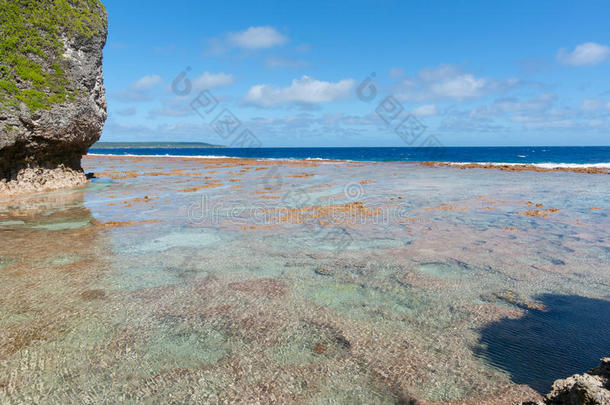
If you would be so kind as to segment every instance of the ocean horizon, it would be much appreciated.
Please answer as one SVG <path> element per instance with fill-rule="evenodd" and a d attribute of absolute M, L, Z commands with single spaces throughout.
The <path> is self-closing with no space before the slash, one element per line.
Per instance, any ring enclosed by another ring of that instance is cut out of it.
<path fill-rule="evenodd" d="M 455 163 L 529 164 L 544 167 L 610 167 L 610 146 L 530 146 L 508 147 L 299 147 L 237 148 L 209 147 L 156 147 L 152 146 L 142 147 L 98 147 L 94 145 L 89 151 L 89 155 L 181 157 L 222 158 L 239 158 L 305 160 L 381 161 L 441 161 Z"/>

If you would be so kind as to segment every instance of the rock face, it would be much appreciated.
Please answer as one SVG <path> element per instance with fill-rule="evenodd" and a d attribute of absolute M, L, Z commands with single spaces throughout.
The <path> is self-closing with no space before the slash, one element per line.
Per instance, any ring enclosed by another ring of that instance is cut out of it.
<path fill-rule="evenodd" d="M 608 358 L 603 358 L 600 366 L 596 367 L 581 375 L 577 374 L 564 379 L 556 380 L 553 385 L 550 393 L 545 396 L 544 401 L 539 404 L 554 405 L 610 405 L 610 357 Z"/>
<path fill-rule="evenodd" d="M 0 195 L 77 186 L 87 182 L 80 164 L 82 155 L 99 139 L 107 115 L 102 70 L 102 51 L 107 37 L 107 14 L 100 0 L 54 0 L 43 2 L 36 0 L 0 0 Z"/>

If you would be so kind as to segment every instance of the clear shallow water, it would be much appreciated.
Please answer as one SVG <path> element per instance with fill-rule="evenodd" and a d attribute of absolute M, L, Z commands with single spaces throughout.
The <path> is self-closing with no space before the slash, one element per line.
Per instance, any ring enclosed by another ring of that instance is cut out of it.
<path fill-rule="evenodd" d="M 581 164 L 592 165 L 605 164 L 610 168 L 610 146 L 603 147 L 439 147 L 421 148 L 413 147 L 375 148 L 369 147 L 351 148 L 106 148 L 91 148 L 90 154 L 130 155 L 187 156 L 222 156 L 246 158 L 347 160 L 360 161 L 427 161 L 432 160 L 454 162 L 484 162 L 538 164 L 550 163 L 555 164 Z"/>
<path fill-rule="evenodd" d="M 555 379 L 591 368 L 610 350 L 610 227 L 607 176 L 569 173 L 502 172 L 497 170 L 434 168 L 398 163 L 265 162 L 179 159 L 85 158 L 84 165 L 98 177 L 84 190 L 24 198 L 0 203 L 0 402 L 169 402 L 250 402 L 347 403 L 392 403 L 413 398 L 432 402 L 503 403 L 534 398 Z M 544 216 L 527 216 L 527 211 L 555 209 Z"/>

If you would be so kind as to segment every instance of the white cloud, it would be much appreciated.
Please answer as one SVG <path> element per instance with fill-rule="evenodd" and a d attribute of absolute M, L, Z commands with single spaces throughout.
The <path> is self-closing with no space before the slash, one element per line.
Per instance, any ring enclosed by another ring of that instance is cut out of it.
<path fill-rule="evenodd" d="M 577 122 L 572 119 L 559 117 L 555 118 L 544 116 L 518 115 L 509 117 L 511 121 L 522 124 L 524 128 L 529 129 L 571 129 L 580 126 Z"/>
<path fill-rule="evenodd" d="M 558 100 L 557 96 L 553 94 L 543 94 L 532 99 L 523 101 L 512 99 L 497 100 L 493 105 L 473 111 L 469 116 L 479 119 L 499 118 L 505 117 L 510 121 L 521 125 L 524 129 L 533 130 L 572 130 L 576 129 L 583 130 L 607 130 L 610 126 L 610 117 L 607 112 L 610 108 L 608 101 L 590 98 L 583 100 L 582 104 L 576 106 L 556 105 Z"/>
<path fill-rule="evenodd" d="M 178 96 L 160 99 L 161 105 L 150 110 L 148 114 L 148 118 L 171 117 L 185 117 L 195 115 L 196 112 L 192 105 L 194 95 L 192 94 L 184 96 Z M 227 101 L 227 97 L 215 94 L 214 96 L 221 102 Z"/>
<path fill-rule="evenodd" d="M 125 90 L 110 93 L 110 97 L 125 102 L 138 102 L 149 101 L 153 99 L 153 90 L 160 86 L 164 81 L 161 76 L 154 74 L 144 76 L 132 83 Z M 201 76 L 191 79 L 192 87 L 193 91 L 200 91 L 208 89 L 213 89 L 234 83 L 235 79 L 233 75 L 225 73 L 211 73 L 206 71 Z M 186 114 L 166 114 L 177 116 Z"/>
<path fill-rule="evenodd" d="M 146 75 L 131 84 L 127 88 L 119 92 L 113 93 L 109 93 L 110 97 L 114 98 L 121 101 L 130 102 L 148 101 L 152 99 L 150 92 L 164 81 L 159 75 Z"/>
<path fill-rule="evenodd" d="M 557 60 L 564 64 L 574 66 L 584 66 L 588 65 L 591 66 L 599 64 L 610 58 L 610 47 L 592 42 L 589 42 L 578 45 L 572 52 L 570 52 L 564 48 L 560 49 L 557 54 Z"/>
<path fill-rule="evenodd" d="M 175 97 L 175 98 L 163 100 L 161 108 L 156 108 L 149 111 L 149 118 L 166 117 L 184 117 L 188 116 L 193 115 L 194 111 L 190 104 L 192 100 L 188 97 Z"/>
<path fill-rule="evenodd" d="M 278 56 L 268 56 L 265 61 L 266 66 L 270 68 L 298 68 L 306 66 L 307 62 L 297 59 L 286 58 Z"/>
<path fill-rule="evenodd" d="M 379 145 L 379 137 L 378 133 L 379 119 L 374 112 L 365 116 L 355 116 L 342 113 L 324 113 L 301 112 L 284 116 L 264 117 L 255 117 L 243 122 L 244 126 L 248 128 L 259 137 L 265 145 L 274 144 L 284 146 L 300 146 L 313 143 L 323 146 L 339 146 L 344 145 L 348 138 L 350 144 L 355 145 L 364 140 L 370 140 L 372 145 Z M 389 138 L 394 139 L 395 135 L 390 133 Z M 291 137 L 285 137 L 288 132 Z"/>
<path fill-rule="evenodd" d="M 437 105 L 423 105 L 416 108 L 412 111 L 413 115 L 421 117 L 437 115 L 438 114 L 438 110 L 436 106 Z"/>
<path fill-rule="evenodd" d="M 200 76 L 192 80 L 193 90 L 199 91 L 208 89 L 212 89 L 224 86 L 229 85 L 235 82 L 234 76 L 230 74 L 222 73 L 223 72 L 214 74 L 206 71 Z"/>
<path fill-rule="evenodd" d="M 311 50 L 311 46 L 308 44 L 302 44 L 295 47 L 295 51 L 296 51 L 300 53 L 306 53 L 310 51 Z"/>
<path fill-rule="evenodd" d="M 388 73 L 391 78 L 399 78 L 403 76 L 404 76 L 404 69 L 396 67 L 390 69 L 389 73 Z"/>
<path fill-rule="evenodd" d="M 163 82 L 162 78 L 158 75 L 148 75 L 141 78 L 131 85 L 131 89 L 138 91 L 146 91 L 152 89 Z"/>
<path fill-rule="evenodd" d="M 210 143 L 219 142 L 214 137 L 215 134 L 206 123 L 192 123 L 182 122 L 173 124 L 165 123 L 156 126 L 150 125 L 123 123 L 111 120 L 106 123 L 104 130 L 104 135 L 105 139 L 109 139 L 126 140 L 126 139 L 147 141 L 158 140 L 165 141 L 169 139 L 180 141 L 187 141 L 187 140 L 208 142 Z"/>
<path fill-rule="evenodd" d="M 314 104 L 328 102 L 338 100 L 347 97 L 354 87 L 354 79 L 345 79 L 335 83 L 331 82 L 320 81 L 307 76 L 304 76 L 299 79 L 294 79 L 289 87 L 281 88 L 265 84 L 257 85 L 253 86 L 248 92 L 245 99 L 246 103 L 265 107 L 274 105 L 295 103 L 310 104 Z"/>
<path fill-rule="evenodd" d="M 227 41 L 231 46 L 248 49 L 264 49 L 285 44 L 289 39 L 280 33 L 274 28 L 270 26 L 261 26 L 259 27 L 249 27 L 247 30 L 239 32 L 235 32 L 228 34 Z"/>
<path fill-rule="evenodd" d="M 462 74 L 442 81 L 434 84 L 430 87 L 433 93 L 441 97 L 445 97 L 459 99 L 471 98 L 481 96 L 487 84 L 486 79 L 476 78 L 470 74 Z"/>
<path fill-rule="evenodd" d="M 523 101 L 507 98 L 496 100 L 494 104 L 497 109 L 502 112 L 512 112 L 529 111 L 527 112 L 543 111 L 549 109 L 557 100 L 557 95 L 552 93 L 545 93 L 531 99 Z"/>
<path fill-rule="evenodd" d="M 462 101 L 481 97 L 493 92 L 505 90 L 515 86 L 520 82 L 516 79 L 509 79 L 501 81 L 487 78 L 479 78 L 470 73 L 463 72 L 455 66 L 451 65 L 441 65 L 435 68 L 428 68 L 420 70 L 416 76 L 407 78 L 398 83 L 396 95 L 401 100 L 419 101 L 428 100 L 440 100 L 445 99 Z"/>
<path fill-rule="evenodd" d="M 137 111 L 135 107 L 128 107 L 128 108 L 116 110 L 115 113 L 121 116 L 134 116 L 137 112 Z"/>
<path fill-rule="evenodd" d="M 586 111 L 593 111 L 598 110 L 604 106 L 604 102 L 601 101 L 603 100 L 587 98 L 589 99 L 584 99 L 581 108 Z"/>
<path fill-rule="evenodd" d="M 433 68 L 426 68 L 422 69 L 417 73 L 420 79 L 426 82 L 436 82 L 446 80 L 457 76 L 461 74 L 461 70 L 457 67 L 453 65 L 444 64 Z"/>
<path fill-rule="evenodd" d="M 461 115 L 452 114 L 443 118 L 438 128 L 439 131 L 448 132 L 453 135 L 456 132 L 480 133 L 493 134 L 495 135 L 506 130 L 507 129 L 493 120 L 485 119 L 474 119 L 467 114 Z"/>
<path fill-rule="evenodd" d="M 578 129 L 584 131 L 593 130 L 597 132 L 607 130 L 610 126 L 610 116 L 606 110 L 608 102 L 600 99 L 585 99 L 581 105 L 575 106 L 558 105 L 559 97 L 554 93 L 544 93 L 528 99 L 523 99 L 512 97 L 499 98 L 489 105 L 480 106 L 470 110 L 452 110 L 444 116 L 439 129 L 446 131 L 463 131 L 478 132 L 532 130 L 559 130 L 572 131 Z M 507 122 L 514 125 L 505 126 Z"/>
<path fill-rule="evenodd" d="M 604 100 L 592 98 L 586 98 L 588 99 L 584 99 L 581 108 L 586 111 L 594 111 L 601 110 L 605 109 L 610 110 L 610 102 L 608 102 Z"/>
<path fill-rule="evenodd" d="M 469 115 L 475 118 L 496 118 L 506 113 L 538 113 L 549 110 L 557 100 L 557 96 L 552 93 L 546 93 L 527 100 L 521 100 L 513 97 L 496 99 L 491 105 L 478 107 L 471 111 Z"/>

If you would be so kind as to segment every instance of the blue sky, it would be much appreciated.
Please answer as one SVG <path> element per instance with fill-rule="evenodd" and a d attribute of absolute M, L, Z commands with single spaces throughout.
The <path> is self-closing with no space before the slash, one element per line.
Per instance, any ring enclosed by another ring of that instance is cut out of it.
<path fill-rule="evenodd" d="M 245 130 L 261 146 L 421 146 L 431 136 L 445 146 L 562 145 L 610 145 L 610 3 L 602 1 L 521 1 L 501 2 L 479 1 L 315 1 L 217 2 L 103 0 L 109 13 L 109 35 L 103 58 L 109 117 L 101 139 L 106 141 L 197 141 L 236 146 Z M 401 137 L 399 128 L 402 122 L 416 122 L 418 130 Z M 375 97 L 369 92 L 374 85 Z"/>

